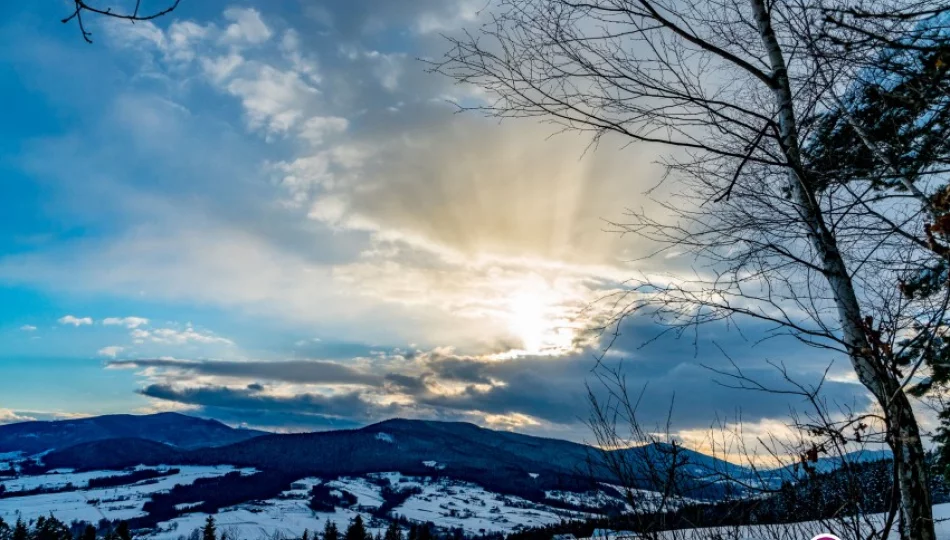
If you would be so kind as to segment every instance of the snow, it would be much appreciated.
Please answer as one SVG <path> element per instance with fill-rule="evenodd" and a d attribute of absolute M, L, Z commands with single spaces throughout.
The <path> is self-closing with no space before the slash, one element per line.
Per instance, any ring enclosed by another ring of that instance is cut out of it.
<path fill-rule="evenodd" d="M 370 508 L 377 508 L 381 506 L 383 502 L 380 487 L 362 478 L 340 478 L 342 479 L 327 482 L 327 486 L 344 490 L 354 495 L 357 499 L 357 505 Z"/>
<path fill-rule="evenodd" d="M 387 443 L 394 443 L 395 441 L 394 437 L 391 434 L 381 432 L 376 434 L 376 439 Z"/>
<path fill-rule="evenodd" d="M 419 488 L 422 492 L 411 496 L 392 512 L 418 522 L 431 521 L 442 527 L 458 527 L 472 535 L 489 532 L 509 533 L 520 529 L 587 517 L 583 514 L 488 491 L 478 485 L 445 478 L 405 476 L 395 471 L 358 477 L 344 477 L 326 481 L 328 487 L 353 493 L 358 503 L 351 508 L 338 508 L 331 512 L 315 512 L 308 507 L 311 487 L 325 482 L 322 478 L 306 477 L 293 481 L 292 488 L 273 499 L 246 503 L 222 509 L 214 515 L 220 531 L 228 533 L 229 537 L 250 540 L 262 538 L 299 538 L 305 530 L 322 531 L 328 519 L 343 530 L 356 515 L 361 515 L 372 533 L 382 532 L 389 523 L 372 517 L 371 512 L 382 504 L 381 484 L 397 489 Z M 154 484 L 139 484 L 99 489 L 81 489 L 71 492 L 0 499 L 0 517 L 9 522 L 21 517 L 28 520 L 50 513 L 67 522 L 74 520 L 127 519 L 143 515 L 142 506 L 153 493 L 170 489 L 177 484 L 189 484 L 198 478 L 221 476 L 235 469 L 247 475 L 255 471 L 227 466 L 204 467 L 182 466 L 179 474 L 161 478 Z M 829 525 L 810 522 L 800 524 L 678 531 L 665 537 L 686 540 L 707 540 L 721 533 L 734 540 L 809 539 L 819 532 L 834 532 Z M 175 540 L 204 525 L 207 514 L 187 511 L 201 503 L 184 503 L 176 508 L 187 513 L 160 524 L 157 529 L 140 537 L 155 540 Z M 600 507 L 619 500 L 607 493 L 548 491 L 547 498 L 590 507 Z M 117 471 L 96 471 L 91 473 L 68 473 L 10 480 L 33 485 L 72 481 L 77 485 L 93 475 L 106 476 Z M 950 503 L 934 506 L 939 539 L 950 540 Z M 636 497 L 648 503 L 657 495 L 639 491 Z M 883 515 L 867 516 L 867 521 L 881 523 Z"/>
<path fill-rule="evenodd" d="M 659 540 L 706 540 L 719 539 L 742 540 L 773 540 L 777 538 L 784 540 L 810 540 L 822 533 L 831 533 L 843 538 L 870 538 L 876 528 L 881 526 L 885 518 L 884 514 L 874 514 L 861 517 L 847 523 L 835 522 L 809 522 L 769 525 L 750 525 L 730 527 L 691 529 L 664 532 L 657 535 Z M 938 540 L 950 540 L 950 503 L 934 505 L 933 510 L 935 521 L 936 536 Z M 893 537 L 897 536 L 895 523 Z"/>
<path fill-rule="evenodd" d="M 516 497 L 496 494 L 473 484 L 445 479 L 422 483 L 422 493 L 411 496 L 407 501 L 392 511 L 415 521 L 431 521 L 443 527 L 458 527 L 470 533 L 477 534 L 481 532 L 508 532 L 528 527 L 550 524 L 574 517 L 582 517 L 581 513 L 551 508 Z"/>
<path fill-rule="evenodd" d="M 83 487 L 87 486 L 90 479 L 117 475 L 122 474 L 128 474 L 121 471 L 113 470 L 104 470 L 81 473 L 61 472 L 51 472 L 46 474 L 31 476 L 27 476 L 0 481 L 0 485 L 2 485 L 9 491 L 20 491 L 41 488 L 58 488 L 63 487 L 70 483 L 77 487 Z"/>
<path fill-rule="evenodd" d="M 422 464 L 427 467 L 436 469 L 441 470 L 445 469 L 445 464 L 439 464 L 438 462 L 434 461 L 423 461 Z"/>
<path fill-rule="evenodd" d="M 236 469 L 230 466 L 181 466 L 178 474 L 158 478 L 156 482 L 92 489 L 0 499 L 0 515 L 6 522 L 13 522 L 19 517 L 27 520 L 51 514 L 66 522 L 76 520 L 97 521 L 102 518 L 111 519 L 129 519 L 144 515 L 142 508 L 153 493 L 169 490 L 176 485 L 188 485 L 200 478 L 222 476 L 234 470 L 241 470 L 244 475 L 256 472 L 252 469 Z M 89 478 L 113 475 L 120 471 L 95 471 L 87 473 L 76 473 L 57 475 L 43 475 L 7 480 L 3 484 L 14 483 L 21 485 L 64 485 L 69 482 L 79 485 L 83 482 L 88 483 Z"/>

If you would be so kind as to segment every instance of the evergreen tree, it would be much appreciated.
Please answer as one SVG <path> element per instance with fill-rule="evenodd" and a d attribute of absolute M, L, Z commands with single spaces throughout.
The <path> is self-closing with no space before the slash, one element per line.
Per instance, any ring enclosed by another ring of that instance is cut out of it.
<path fill-rule="evenodd" d="M 96 540 L 97 532 L 95 526 L 87 523 L 83 530 L 78 539 L 79 540 Z"/>
<path fill-rule="evenodd" d="M 402 534 L 398 524 L 396 521 L 392 521 L 388 527 L 385 533 L 384 540 L 403 540 Z"/>
<path fill-rule="evenodd" d="M 33 530 L 32 540 L 72 540 L 72 534 L 67 525 L 51 515 L 48 517 L 40 516 L 37 520 Z"/>
<path fill-rule="evenodd" d="M 202 540 L 217 540 L 217 537 L 215 521 L 213 516 L 209 515 L 206 520 L 205 525 L 202 530 Z"/>
<path fill-rule="evenodd" d="M 410 526 L 407 540 L 418 540 L 418 529 L 417 525 L 414 523 L 410 525 Z"/>
<path fill-rule="evenodd" d="M 340 535 L 337 527 L 335 523 L 331 519 L 327 519 L 323 535 L 323 540 L 339 540 Z"/>
<path fill-rule="evenodd" d="M 426 522 L 419 527 L 418 532 L 418 540 L 434 540 L 431 528 L 432 522 Z"/>
<path fill-rule="evenodd" d="M 307 529 L 305 529 L 301 538 L 301 540 L 310 540 L 309 535 L 309 530 Z"/>
<path fill-rule="evenodd" d="M 118 540 L 132 540 L 132 535 L 127 522 L 123 520 L 118 525 L 116 528 L 115 533 Z"/>
<path fill-rule="evenodd" d="M 0 540 L 11 540 L 12 535 L 12 531 L 8 524 L 0 516 Z"/>
<path fill-rule="evenodd" d="M 344 535 L 344 540 L 366 540 L 371 538 L 365 527 L 362 519 L 360 515 L 357 515 L 351 522 Z"/>

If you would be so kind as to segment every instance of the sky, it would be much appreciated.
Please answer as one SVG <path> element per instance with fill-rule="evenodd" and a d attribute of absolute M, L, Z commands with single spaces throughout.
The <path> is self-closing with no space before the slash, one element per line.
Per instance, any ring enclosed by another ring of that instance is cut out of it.
<path fill-rule="evenodd" d="M 350 428 L 393 417 L 457 420 L 580 441 L 589 440 L 587 387 L 600 391 L 593 370 L 609 339 L 597 331 L 615 310 L 609 299 L 633 275 L 685 275 L 702 263 L 673 253 L 643 260 L 651 246 L 608 230 L 630 208 L 660 209 L 646 193 L 663 174 L 655 162 L 665 150 L 606 138 L 598 144 L 533 120 L 496 121 L 458 110 L 457 104 L 478 104 L 492 97 L 427 71 L 425 63 L 446 53 L 446 36 L 475 28 L 491 14 L 487 0 L 182 2 L 175 12 L 156 21 L 135 23 L 86 17 L 94 44 L 85 44 L 75 24 L 60 24 L 69 2 L 19 2 L 9 6 L 0 25 L 0 97 L 5 105 L 0 130 L 0 422 L 112 413 L 177 411 L 275 431 Z M 672 402 L 675 431 L 688 440 L 715 421 L 740 415 L 752 433 L 768 433 L 799 405 L 792 398 L 724 388 L 706 367 L 734 362 L 766 382 L 782 383 L 764 361 L 785 362 L 796 379 L 813 383 L 832 364 L 826 394 L 861 411 L 870 404 L 842 359 L 780 339 L 758 342 L 767 328 L 711 325 L 677 339 L 647 320 L 629 319 L 603 361 L 625 374 L 629 388 L 647 388 L 640 410 L 646 422 L 663 422 Z"/>

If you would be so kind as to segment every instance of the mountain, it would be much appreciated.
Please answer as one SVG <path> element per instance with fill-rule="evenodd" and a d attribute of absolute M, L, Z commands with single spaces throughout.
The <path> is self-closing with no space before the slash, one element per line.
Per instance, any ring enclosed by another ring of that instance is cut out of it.
<path fill-rule="evenodd" d="M 248 534 L 289 521 L 298 525 L 292 537 L 330 517 L 345 524 L 359 512 L 368 521 L 402 518 L 436 522 L 443 527 L 462 527 L 471 534 L 511 530 L 592 515 L 608 516 L 657 504 L 659 483 L 667 480 L 671 461 L 678 462 L 676 482 L 685 498 L 675 497 L 671 505 L 686 504 L 692 499 L 716 500 L 725 494 L 744 494 L 743 485 L 756 483 L 756 472 L 674 444 L 658 444 L 608 451 L 573 442 L 487 429 L 468 423 L 394 419 L 357 429 L 295 434 L 263 434 L 232 429 L 215 422 L 178 415 L 88 418 L 77 428 L 74 422 L 27 423 L 0 428 L 0 448 L 26 448 L 24 441 L 43 440 L 30 449 L 62 444 L 94 433 L 98 438 L 55 448 L 39 456 L 12 458 L 0 468 L 0 519 L 15 518 L 26 507 L 34 518 L 68 506 L 72 515 L 92 520 L 138 512 L 129 525 L 166 535 L 159 540 L 170 540 L 200 524 L 202 514 L 217 513 L 224 523 L 240 524 Z M 797 494 L 795 483 L 782 485 L 794 473 L 777 468 L 758 477 Z M 870 462 L 883 455 L 867 452 L 847 457 L 849 461 Z M 640 487 L 632 500 L 609 484 Z M 228 443 L 214 439 L 218 433 L 246 438 Z M 612 463 L 630 465 L 619 477 Z M 834 468 L 835 464 L 823 459 L 818 466 Z M 872 478 L 877 463 L 869 463 Z"/>
<path fill-rule="evenodd" d="M 498 492 L 529 497 L 542 497 L 545 490 L 587 491 L 598 482 L 618 483 L 617 476 L 605 462 L 605 454 L 626 462 L 642 464 L 646 459 L 662 472 L 672 446 L 660 445 L 621 450 L 607 454 L 588 446 L 571 442 L 487 429 L 468 423 L 393 419 L 359 429 L 297 434 L 268 434 L 231 444 L 187 452 L 170 446 L 127 441 L 120 445 L 108 440 L 92 442 L 51 452 L 42 459 L 48 468 L 100 469 L 125 467 L 134 464 L 152 465 L 167 464 L 215 465 L 226 464 L 300 477 L 311 476 L 329 477 L 366 475 L 370 473 L 397 472 L 407 475 L 438 476 L 476 483 Z M 679 460 L 688 459 L 691 474 L 699 476 L 710 471 L 728 471 L 740 475 L 746 472 L 743 468 L 699 453 L 680 448 Z M 645 467 L 630 471 L 640 477 L 645 488 L 651 487 Z M 707 484 L 696 496 L 713 496 L 721 486 Z M 138 446 L 142 451 L 137 459 L 122 446 Z"/>
<path fill-rule="evenodd" d="M 0 453 L 19 452 L 29 455 L 91 442 L 112 439 L 140 439 L 162 443 L 180 449 L 190 449 L 226 445 L 250 439 L 265 434 L 259 431 L 232 428 L 220 422 L 170 412 L 148 415 L 110 415 L 78 419 L 54 421 L 31 421 L 0 426 Z"/>
<path fill-rule="evenodd" d="M 860 464 L 892 459 L 893 455 L 889 449 L 868 450 L 864 449 L 838 456 L 822 457 L 810 465 L 814 472 L 821 473 L 830 473 L 840 468 L 845 464 Z M 779 483 L 784 480 L 801 480 L 809 475 L 796 464 L 792 464 L 766 472 L 762 475 Z"/>

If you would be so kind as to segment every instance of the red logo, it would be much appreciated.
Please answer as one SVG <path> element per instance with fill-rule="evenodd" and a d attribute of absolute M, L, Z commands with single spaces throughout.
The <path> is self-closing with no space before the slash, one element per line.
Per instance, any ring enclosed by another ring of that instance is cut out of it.
<path fill-rule="evenodd" d="M 836 536 L 829 533 L 823 533 L 813 537 L 812 540 L 841 540 L 840 538 Z"/>

